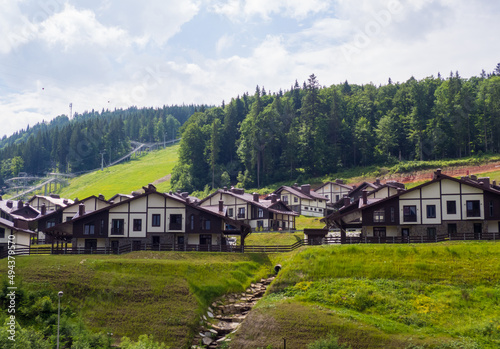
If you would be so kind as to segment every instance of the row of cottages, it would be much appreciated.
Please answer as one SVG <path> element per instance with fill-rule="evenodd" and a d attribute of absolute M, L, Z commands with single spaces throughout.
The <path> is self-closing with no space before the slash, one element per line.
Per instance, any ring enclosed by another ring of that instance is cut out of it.
<path fill-rule="evenodd" d="M 30 246 L 31 240 L 36 234 L 34 230 L 36 229 L 36 225 L 33 221 L 39 214 L 39 212 L 27 204 L 26 204 L 21 201 L 3 200 L 0 195 L 0 255 L 3 255 L 8 248 L 9 236 L 14 236 L 14 241 L 16 245 L 16 248 L 25 248 Z"/>
<path fill-rule="evenodd" d="M 89 249 L 106 248 L 118 249 L 123 246 L 132 246 L 134 250 L 143 249 L 144 244 L 158 246 L 162 244 L 193 245 L 224 245 L 228 235 L 240 235 L 243 245 L 245 236 L 251 231 L 247 224 L 231 219 L 227 215 L 227 207 L 221 204 L 215 207 L 200 207 L 186 195 L 157 192 L 155 186 L 151 185 L 143 188 L 145 193 L 132 195 L 118 195 L 113 197 L 114 201 L 107 201 L 99 197 L 94 197 L 74 203 L 61 210 L 48 214 L 39 219 L 40 227 L 45 233 L 56 241 L 71 242 L 74 247 Z"/>
<path fill-rule="evenodd" d="M 297 183 L 292 186 L 282 186 L 272 193 L 278 196 L 285 205 L 291 208 L 291 210 L 301 215 L 316 217 L 324 217 L 326 214 L 326 207 L 328 199 L 323 195 L 311 190 L 311 186 L 308 184 L 302 185 L 299 187 Z"/>
<path fill-rule="evenodd" d="M 364 182 L 357 186 L 352 186 L 346 185 L 342 180 L 338 179 L 333 182 L 326 182 L 316 189 L 315 192 L 324 196 L 327 200 L 327 215 L 336 211 L 344 205 L 345 196 L 352 202 L 360 198 L 364 190 L 367 192 L 368 197 L 375 198 L 384 198 L 395 194 L 400 190 L 404 190 L 405 188 L 404 184 L 393 181 L 389 181 L 385 183 L 381 183 L 380 179 L 376 179 L 376 181 L 372 183 L 368 182 Z"/>
<path fill-rule="evenodd" d="M 363 190 L 359 199 L 352 201 L 346 196 L 344 206 L 322 220 L 326 223 L 328 228 L 340 228 L 343 235 L 348 228 L 361 229 L 362 236 L 383 238 L 388 237 L 394 237 L 425 236 L 432 239 L 438 235 L 460 236 L 465 233 L 474 233 L 475 238 L 479 238 L 484 233 L 498 233 L 500 229 L 500 187 L 490 182 L 489 178 L 463 177 L 459 179 L 445 175 L 438 169 L 434 174 L 432 180 L 416 187 L 407 190 L 397 187 L 397 192 L 392 195 L 384 197 L 370 196 L 367 190 Z"/>
<path fill-rule="evenodd" d="M 225 188 L 217 191 L 202 200 L 198 203 L 201 207 L 208 208 L 218 207 L 218 205 L 224 205 L 227 209 L 227 214 L 229 218 L 246 223 L 253 229 L 258 230 L 295 230 L 295 218 L 298 214 L 288 207 L 285 201 L 278 199 L 278 195 L 272 194 L 267 199 L 261 199 L 258 193 L 245 193 L 244 189 L 234 188 L 229 189 Z"/>

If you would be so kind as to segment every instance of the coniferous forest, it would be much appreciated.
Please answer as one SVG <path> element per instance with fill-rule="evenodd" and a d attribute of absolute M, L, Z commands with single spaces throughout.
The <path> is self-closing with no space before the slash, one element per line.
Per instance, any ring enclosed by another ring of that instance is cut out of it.
<path fill-rule="evenodd" d="M 178 165 L 173 169 L 172 182 L 175 189 L 200 190 L 206 185 L 220 187 L 236 181 L 243 187 L 262 187 L 275 182 L 296 180 L 302 173 L 307 178 L 332 173 L 352 167 L 377 164 L 382 165 L 404 160 L 432 160 L 467 157 L 500 151 L 500 63 L 494 72 L 467 79 L 460 77 L 459 73 L 450 73 L 449 77 L 433 76 L 420 80 L 412 78 L 402 83 L 393 83 L 390 79 L 386 85 L 354 85 L 347 82 L 323 88 L 314 73 L 302 86 L 297 82 L 286 92 L 269 93 L 258 87 L 253 95 L 245 94 L 232 100 L 225 105 L 196 113 L 181 127 L 182 135 Z"/>
<path fill-rule="evenodd" d="M 324 175 L 357 166 L 392 164 L 403 160 L 434 160 L 465 157 L 500 152 L 500 63 L 491 74 L 483 71 L 479 77 L 462 78 L 457 71 L 444 78 L 440 75 L 418 80 L 413 78 L 401 83 L 391 82 L 379 86 L 342 83 L 328 87 L 320 85 L 320 80 L 314 74 L 301 84 L 296 81 L 287 91 L 269 92 L 258 86 L 253 94 L 245 93 L 218 107 L 198 106 L 174 106 L 97 112 L 93 111 L 76 115 L 71 121 L 65 116 L 60 116 L 48 123 L 42 123 L 0 140 L 0 182 L 23 171 L 33 175 L 51 171 L 74 173 L 99 168 L 103 151 L 107 163 L 131 151 L 130 141 L 160 142 L 181 136 L 179 161 L 172 175 L 172 187 L 189 191 L 200 190 L 207 186 L 218 187 L 237 182 L 243 187 L 262 187 L 278 181 L 294 180 L 303 173 L 307 177 Z"/>
<path fill-rule="evenodd" d="M 100 167 L 103 153 L 105 162 L 109 163 L 128 153 L 131 149 L 130 140 L 148 143 L 169 141 L 178 137 L 178 129 L 197 109 L 204 110 L 205 106 L 165 106 L 161 108 L 144 108 L 140 109 L 133 107 L 126 110 L 118 110 L 112 111 L 106 110 L 85 112 L 81 114 L 75 114 L 71 120 L 64 114 L 47 123 L 40 123 L 0 140 L 0 184 L 6 179 L 17 176 L 20 171 L 33 175 L 42 175 L 47 172 L 76 173 L 95 169 Z"/>

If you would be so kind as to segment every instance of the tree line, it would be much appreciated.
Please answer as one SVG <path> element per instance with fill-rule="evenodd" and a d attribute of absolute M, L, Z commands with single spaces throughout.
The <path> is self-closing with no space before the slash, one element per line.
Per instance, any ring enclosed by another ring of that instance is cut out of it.
<path fill-rule="evenodd" d="M 130 140 L 145 142 L 163 142 L 178 138 L 180 126 L 197 110 L 205 110 L 206 106 L 184 105 L 182 106 L 165 106 L 161 108 L 142 108 L 132 107 L 128 109 L 94 111 L 87 111 L 81 114 L 75 114 L 71 120 L 65 115 L 59 116 L 49 122 L 43 122 L 15 133 L 9 137 L 5 136 L 0 140 L 0 185 L 6 179 L 17 176 L 21 172 L 25 172 L 31 175 L 42 175 L 47 172 L 74 173 L 100 168 L 102 158 L 108 163 L 128 153 L 131 149 Z"/>
<path fill-rule="evenodd" d="M 457 72 L 444 79 L 440 74 L 419 80 L 413 78 L 401 83 L 393 83 L 390 78 L 387 84 L 378 86 L 372 84 L 358 85 L 346 82 L 328 87 L 320 86 L 318 79 L 313 73 L 301 86 L 297 81 L 289 90 L 270 93 L 258 87 L 253 95 L 246 93 L 219 107 L 197 112 L 181 127 L 182 137 L 178 162 L 172 174 L 172 187 L 190 191 L 203 189 L 208 185 L 213 188 L 235 183 L 244 187 L 261 187 L 279 181 L 292 181 L 303 175 L 309 177 L 334 173 L 347 168 L 377 164 L 384 165 L 406 160 L 434 160 L 472 156 L 500 152 L 500 63 L 493 72 L 465 79 Z"/>

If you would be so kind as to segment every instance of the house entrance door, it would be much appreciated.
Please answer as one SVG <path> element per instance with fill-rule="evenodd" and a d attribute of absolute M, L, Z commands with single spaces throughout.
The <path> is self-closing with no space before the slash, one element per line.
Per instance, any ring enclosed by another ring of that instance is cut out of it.
<path fill-rule="evenodd" d="M 480 240 L 482 237 L 482 224 L 480 223 L 474 223 L 474 239 L 476 240 Z"/>
<path fill-rule="evenodd" d="M 85 253 L 95 253 L 95 251 L 97 248 L 97 239 L 85 239 Z"/>

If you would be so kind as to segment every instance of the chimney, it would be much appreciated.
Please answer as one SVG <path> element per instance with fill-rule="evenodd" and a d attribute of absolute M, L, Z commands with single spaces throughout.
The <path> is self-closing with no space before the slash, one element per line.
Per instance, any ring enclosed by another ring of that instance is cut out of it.
<path fill-rule="evenodd" d="M 434 173 L 433 179 L 437 179 L 439 175 L 440 176 L 441 174 L 441 169 L 438 168 Z"/>
<path fill-rule="evenodd" d="M 225 191 L 227 191 L 228 187 L 227 189 L 227 186 L 224 186 L 223 189 Z"/>
<path fill-rule="evenodd" d="M 478 178 L 479 181 L 483 182 L 483 185 L 487 187 L 490 187 L 490 178 L 488 177 L 481 177 L 483 178 Z"/>
<path fill-rule="evenodd" d="M 22 200 L 19 200 L 17 203 L 17 209 L 19 209 L 23 208 L 24 204 Z"/>
<path fill-rule="evenodd" d="M 220 200 L 219 201 L 219 205 L 218 209 L 219 207 L 219 212 L 223 212 L 224 201 Z"/>
<path fill-rule="evenodd" d="M 374 184 L 378 186 L 380 186 L 380 178 L 376 178 L 376 180 Z"/>
<path fill-rule="evenodd" d="M 186 197 L 185 200 L 188 205 L 190 202 L 190 198 L 188 197 Z"/>
<path fill-rule="evenodd" d="M 181 195 L 183 198 L 187 198 L 189 194 L 188 192 L 182 192 Z"/>
<path fill-rule="evenodd" d="M 42 204 L 41 209 L 41 215 L 45 215 L 46 213 L 46 205 L 44 204 Z"/>
<path fill-rule="evenodd" d="M 368 191 L 364 190 L 362 192 L 362 199 L 363 205 L 367 205 L 367 192 Z"/>
<path fill-rule="evenodd" d="M 310 185 L 308 184 L 303 185 L 301 186 L 301 190 L 304 194 L 309 195 L 310 193 Z"/>
<path fill-rule="evenodd" d="M 344 207 L 348 206 L 350 203 L 350 198 L 348 196 L 344 196 L 343 201 L 344 199 Z"/>
<path fill-rule="evenodd" d="M 8 200 L 7 203 L 7 207 L 12 208 L 13 206 L 13 204 L 11 200 Z"/>
<path fill-rule="evenodd" d="M 255 192 L 253 194 L 253 201 L 258 202 L 259 202 L 259 194 Z"/>
<path fill-rule="evenodd" d="M 105 198 L 103 194 L 99 194 L 98 199 L 104 201 L 105 201 Z"/>
<path fill-rule="evenodd" d="M 478 179 L 476 175 L 471 175 L 470 178 L 475 181 L 479 180 Z"/>
<path fill-rule="evenodd" d="M 298 183 L 294 183 L 293 187 L 298 187 Z"/>
<path fill-rule="evenodd" d="M 495 186 L 497 185 L 496 180 L 493 180 L 492 185 Z"/>
<path fill-rule="evenodd" d="M 276 203 L 277 201 L 277 196 L 274 192 L 272 195 L 271 193 L 271 203 Z"/>
<path fill-rule="evenodd" d="M 74 202 L 74 203 L 78 203 L 79 201 L 78 197 L 75 197 Z"/>
<path fill-rule="evenodd" d="M 340 184 L 344 184 L 344 181 L 341 179 L 337 179 L 336 178 L 335 183 Z"/>
<path fill-rule="evenodd" d="M 68 205 L 69 201 L 66 199 L 64 199 L 63 202 L 63 204 Z"/>
<path fill-rule="evenodd" d="M 81 204 L 79 204 L 78 208 L 78 212 L 79 216 L 83 216 L 85 213 L 85 206 L 82 202 Z"/>
<path fill-rule="evenodd" d="M 354 185 L 352 186 L 352 190 L 356 189 L 357 187 L 358 186 Z"/>

